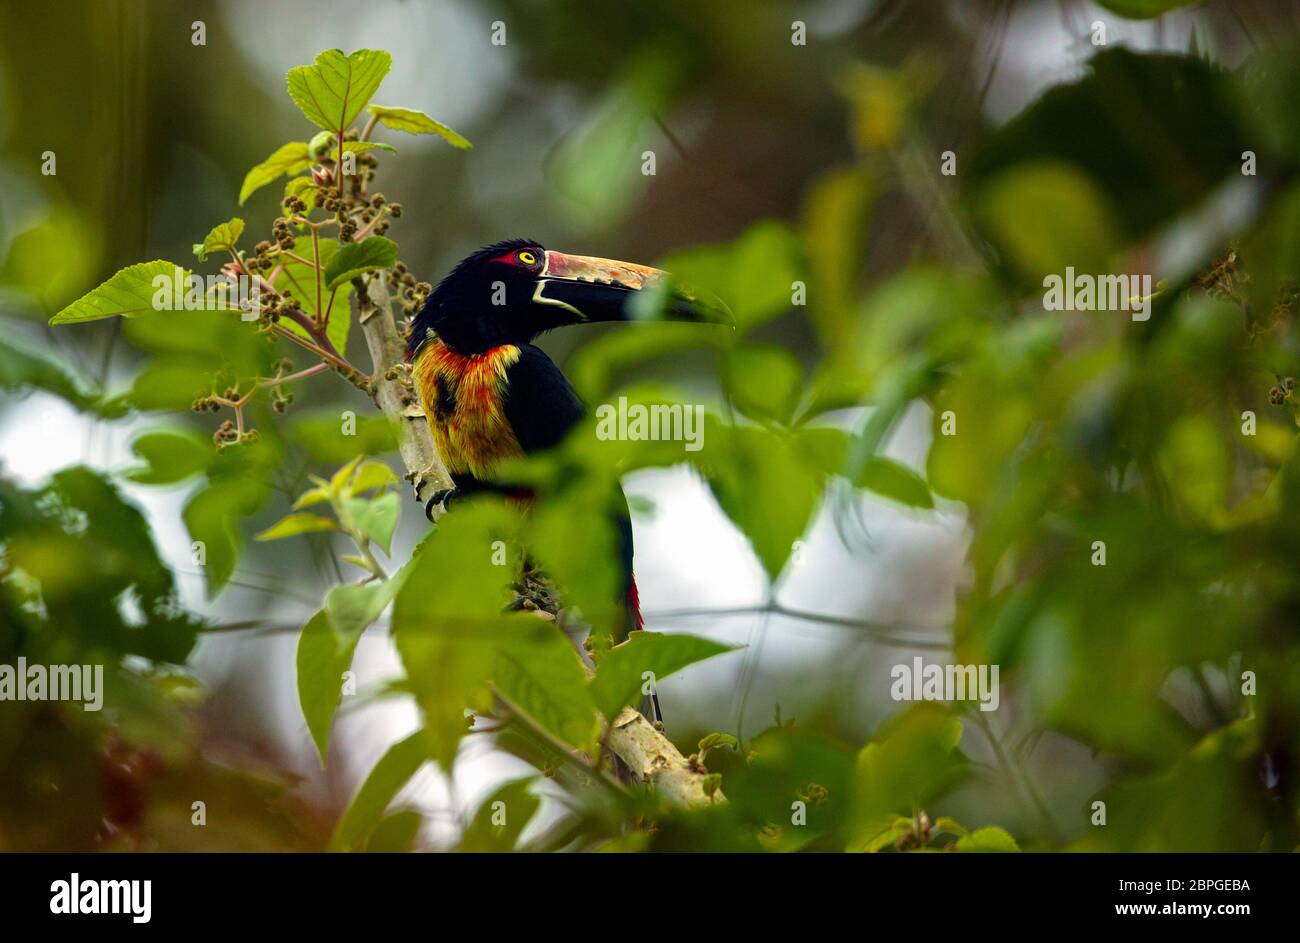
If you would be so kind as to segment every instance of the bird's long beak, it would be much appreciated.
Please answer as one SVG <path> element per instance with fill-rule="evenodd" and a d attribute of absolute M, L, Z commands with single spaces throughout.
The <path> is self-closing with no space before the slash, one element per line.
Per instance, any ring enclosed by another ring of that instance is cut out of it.
<path fill-rule="evenodd" d="M 619 321 L 660 318 L 670 320 L 732 323 L 730 314 L 719 300 L 673 284 L 667 272 L 640 264 L 546 251 L 544 267 L 534 290 L 534 303 L 556 307 L 569 313 L 574 323 L 593 321 Z M 660 297 L 647 297 L 657 289 L 665 293 Z"/>

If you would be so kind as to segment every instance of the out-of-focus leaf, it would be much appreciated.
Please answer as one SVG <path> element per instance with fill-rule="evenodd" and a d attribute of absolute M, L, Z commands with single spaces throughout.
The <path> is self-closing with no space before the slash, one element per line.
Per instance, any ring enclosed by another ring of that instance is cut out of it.
<path fill-rule="evenodd" d="M 964 765 L 956 748 L 962 732 L 961 723 L 945 710 L 929 703 L 913 708 L 895 719 L 859 753 L 855 778 L 853 814 L 857 836 L 849 842 L 849 850 L 864 850 L 860 843 L 877 834 L 882 817 L 895 814 L 910 814 L 953 785 L 962 776 Z"/>
<path fill-rule="evenodd" d="M 775 579 L 791 554 L 794 541 L 803 534 L 824 489 L 826 473 L 804 449 L 801 437 L 794 434 L 708 423 L 702 451 L 693 460 L 704 474 L 711 490 L 726 513 L 747 536 L 770 578 Z"/>
<path fill-rule="evenodd" d="M 132 443 L 132 450 L 146 465 L 126 473 L 130 480 L 144 484 L 170 484 L 182 481 L 207 469 L 216 457 L 216 451 L 210 438 L 190 430 L 148 432 L 138 437 Z"/>
<path fill-rule="evenodd" d="M 1130 19 L 1152 19 L 1160 16 L 1172 10 L 1199 2 L 1199 0 L 1098 0 L 1099 5 Z"/>
<path fill-rule="evenodd" d="M 391 540 L 398 521 L 400 510 L 400 496 L 391 492 L 372 499 L 347 499 L 345 506 L 356 527 L 387 553 L 391 553 Z"/>
<path fill-rule="evenodd" d="M 1254 318 L 1267 325 L 1288 314 L 1295 303 L 1300 271 L 1300 185 L 1292 185 L 1278 196 L 1245 240 L 1241 255 L 1250 278 L 1247 288 Z"/>
<path fill-rule="evenodd" d="M 590 402 L 601 402 L 615 389 L 622 373 L 644 363 L 660 358 L 678 357 L 687 352 L 725 349 L 731 342 L 731 333 L 716 326 L 684 323 L 652 322 L 640 325 L 633 331 L 611 331 L 582 346 L 575 354 L 572 362 L 565 371 L 580 394 Z"/>
<path fill-rule="evenodd" d="M 49 354 L 29 347 L 24 343 L 12 338 L 0 338 L 0 388 L 10 393 L 29 388 L 41 389 L 59 396 L 77 408 L 109 417 L 119 416 L 126 411 L 121 402 L 105 401 L 84 387 L 70 367 L 62 363 Z"/>
<path fill-rule="evenodd" d="M 1019 164 L 988 179 L 977 197 L 977 214 L 987 234 L 1008 261 L 1031 285 L 1042 287 L 1045 276 L 1052 274 L 1065 278 L 1067 266 L 1081 274 L 1098 275 L 1109 271 L 1109 257 L 1119 247 L 1112 212 L 1103 193 L 1083 172 L 1064 162 L 1031 161 Z"/>
<path fill-rule="evenodd" d="M 729 393 L 737 408 L 747 416 L 760 420 L 788 424 L 800 399 L 802 390 L 803 370 L 797 359 L 785 349 L 776 345 L 743 344 L 727 352 L 725 373 Z"/>
<path fill-rule="evenodd" d="M 567 638 L 552 622 L 522 616 L 502 626 L 495 641 L 496 650 L 491 667 L 491 678 L 497 690 L 515 707 L 522 709 L 536 722 L 564 743 L 591 754 L 596 749 L 598 726 L 596 710 L 580 657 Z"/>
<path fill-rule="evenodd" d="M 376 461 L 366 461 L 359 466 L 349 484 L 350 494 L 357 495 L 378 488 L 397 483 L 399 479 L 389 466 L 382 462 Z"/>
<path fill-rule="evenodd" d="M 307 143 L 303 142 L 289 142 L 280 147 L 263 161 L 249 170 L 241 186 L 238 202 L 241 207 L 251 194 L 285 174 L 294 175 L 310 167 L 312 160 Z"/>
<path fill-rule="evenodd" d="M 423 819 L 420 813 L 407 808 L 385 816 L 374 828 L 365 846 L 366 853 L 402 853 L 411 851 L 417 838 Z"/>
<path fill-rule="evenodd" d="M 585 620 L 605 633 L 619 629 L 623 618 L 621 585 L 626 576 L 620 566 L 618 536 L 614 523 L 620 514 L 622 497 L 612 482 L 593 476 L 574 481 L 561 491 L 544 496 L 530 513 L 529 548 L 541 567 L 564 593 L 568 603 L 581 611 Z"/>
<path fill-rule="evenodd" d="M 14 236 L 0 270 L 0 284 L 12 286 L 36 298 L 47 312 L 56 311 L 69 298 L 84 292 L 98 275 L 102 262 L 104 240 L 99 228 L 71 205 L 59 203 L 44 218 Z"/>
<path fill-rule="evenodd" d="M 400 790 L 430 758 L 423 731 L 417 732 L 393 745 L 377 763 L 355 796 L 337 825 L 330 841 L 331 850 L 340 851 L 355 850 L 362 847 L 392 801 Z"/>
<path fill-rule="evenodd" d="M 277 540 L 313 532 L 334 531 L 338 529 L 336 524 L 332 519 L 309 513 L 295 513 L 287 516 L 265 530 L 256 535 L 255 539 L 260 542 Z"/>
<path fill-rule="evenodd" d="M 780 826 L 775 848 L 794 851 L 832 836 L 840 836 L 841 844 L 822 847 L 841 848 L 853 798 L 854 754 L 850 747 L 813 730 L 796 727 L 774 727 L 763 732 L 747 744 L 748 758 L 726 773 L 725 787 L 728 800 L 751 822 Z M 792 822 L 796 802 L 801 803 L 805 823 L 795 826 Z"/>
<path fill-rule="evenodd" d="M 323 767 L 326 762 L 331 726 L 341 697 L 344 673 L 350 668 L 355 649 L 364 631 L 381 615 L 403 584 L 409 571 L 409 565 L 388 580 L 371 582 L 363 585 L 343 584 L 333 587 L 326 596 L 325 607 L 308 622 L 300 635 L 296 659 L 299 702 Z"/>
<path fill-rule="evenodd" d="M 856 283 L 866 254 L 866 234 L 873 192 L 869 179 L 858 167 L 848 167 L 831 171 L 814 183 L 804 208 L 802 233 L 811 277 L 807 302 L 809 319 L 817 330 L 823 346 L 833 353 L 837 345 L 850 333 Z"/>
<path fill-rule="evenodd" d="M 396 450 L 397 444 L 395 433 L 385 417 L 364 412 L 364 407 L 355 407 L 344 411 L 316 410 L 295 418 L 289 425 L 289 436 L 305 449 L 314 460 L 324 465 L 339 465 L 358 454 L 379 455 Z"/>
<path fill-rule="evenodd" d="M 1002 828 L 990 826 L 977 829 L 959 838 L 955 844 L 955 851 L 960 852 L 1020 852 L 1019 845 L 1011 835 Z"/>
<path fill-rule="evenodd" d="M 575 224 L 595 231 L 604 230 L 626 215 L 652 178 L 642 173 L 645 150 L 654 150 L 656 162 L 661 162 L 668 156 L 665 148 L 647 147 L 653 116 L 670 98 L 679 80 L 680 66 L 667 53 L 656 51 L 635 59 L 622 75 L 613 81 L 591 117 L 558 144 L 547 166 L 548 192 L 560 202 L 558 207 Z"/>
<path fill-rule="evenodd" d="M 662 261 L 661 267 L 670 272 L 676 284 L 692 289 L 716 293 L 734 315 L 737 333 L 744 332 L 792 308 L 796 289 L 795 282 L 802 280 L 802 261 L 798 239 L 786 224 L 767 219 L 753 225 L 733 243 L 694 248 L 675 253 Z"/>
<path fill-rule="evenodd" d="M 412 134 L 436 134 L 457 148 L 467 149 L 472 146 L 467 139 L 447 126 L 418 110 L 371 104 L 367 110 L 387 127 Z"/>
<path fill-rule="evenodd" d="M 1041 408 L 1031 392 L 1034 374 L 1047 369 L 1059 339 L 1060 322 L 1048 319 L 1021 322 L 1002 336 L 1002 349 L 965 366 L 959 376 L 949 381 L 933 399 L 934 442 L 928 457 L 927 479 L 934 492 L 975 505 L 981 504 L 1003 479 L 1016 473 L 1016 467 L 1008 463 L 1008 458 L 1022 444 Z"/>
<path fill-rule="evenodd" d="M 382 50 L 361 49 L 346 55 L 339 49 L 320 52 L 312 66 L 299 66 L 289 70 L 287 80 L 289 95 L 308 119 L 326 131 L 340 132 L 346 130 L 365 107 L 391 68 L 392 54 Z"/>
<path fill-rule="evenodd" d="M 6 607 L 6 621 L 0 628 L 0 639 L 12 644 L 13 619 L 29 619 L 32 642 L 57 632 L 62 658 L 82 649 L 85 658 L 102 658 L 104 653 L 133 654 L 158 661 L 182 663 L 191 650 L 202 623 L 179 604 L 172 575 L 160 559 L 147 519 L 105 476 L 80 466 L 58 471 L 46 487 L 37 492 L 22 491 L 0 480 L 0 533 L 5 534 L 4 581 L 0 586 L 0 603 Z M 18 572 L 37 590 L 34 609 L 8 609 Z"/>
<path fill-rule="evenodd" d="M 626 641 L 612 648 L 601 658 L 596 675 L 590 682 L 591 692 L 597 707 L 604 716 L 612 720 L 621 708 L 638 700 L 643 683 L 643 674 L 650 671 L 656 682 L 694 663 L 736 648 L 691 635 L 677 634 L 670 635 L 638 631 L 630 633 Z"/>
<path fill-rule="evenodd" d="M 468 852 L 506 852 L 515 850 L 519 837 L 538 809 L 541 800 L 529 790 L 536 777 L 527 777 L 506 783 L 486 798 L 480 806 L 463 836 L 458 850 Z"/>
<path fill-rule="evenodd" d="M 910 507 L 933 508 L 934 502 L 927 485 L 922 477 L 903 464 L 882 456 L 876 456 L 868 461 L 856 477 L 855 484 L 874 493 Z"/>
<path fill-rule="evenodd" d="M 1075 165 L 1109 197 L 1123 241 L 1135 240 L 1184 210 L 1197 205 L 1223 180 L 1240 173 L 1241 153 L 1249 147 L 1225 72 L 1201 59 L 1167 54 L 1139 53 L 1118 45 L 1091 58 L 1087 75 L 1076 83 L 1056 86 L 993 134 L 969 162 L 962 178 L 969 193 L 979 193 L 992 177 L 1023 161 L 1063 161 Z M 1073 221 L 1060 220 L 1063 230 Z"/>
<path fill-rule="evenodd" d="M 325 264 L 324 277 L 327 290 L 333 290 L 362 273 L 391 267 L 397 260 L 397 244 L 383 236 L 370 236 L 359 242 L 350 242 L 337 251 Z"/>
<path fill-rule="evenodd" d="M 1198 518 L 1212 524 L 1220 522 L 1229 494 L 1232 460 L 1225 431 L 1204 415 L 1187 415 L 1178 420 L 1169 431 L 1161 447 L 1159 459 L 1172 491 L 1181 501 L 1184 507 Z"/>
<path fill-rule="evenodd" d="M 508 588 L 520 570 L 522 524 L 516 511 L 501 501 L 477 499 L 458 505 L 442 519 L 411 564 L 405 587 L 396 597 L 392 618 L 394 636 L 410 685 L 424 716 L 429 751 L 445 770 L 451 767 L 459 741 L 467 730 L 466 709 L 485 709 L 492 705 L 488 687 L 498 646 L 505 626 L 520 619 L 539 624 L 537 618 L 520 614 L 511 619 L 500 615 L 512 596 Z M 510 566 L 496 566 L 499 546 L 507 548 Z"/>
<path fill-rule="evenodd" d="M 197 543 L 193 562 L 202 570 L 210 597 L 216 595 L 232 577 L 242 546 L 242 535 L 238 525 L 241 520 L 257 512 L 271 495 L 271 470 L 279 464 L 279 450 L 268 437 L 259 441 L 243 443 L 219 452 L 208 470 L 208 485 L 193 496 L 183 510 L 183 517 L 193 542 Z"/>
<path fill-rule="evenodd" d="M 1100 796 L 1109 812 L 1106 828 L 1091 828 L 1070 849 L 1082 851 L 1173 852 L 1259 852 L 1261 834 L 1266 833 L 1269 807 L 1249 798 L 1259 794 L 1258 759 L 1260 746 L 1257 718 L 1240 719 L 1210 733 L 1176 761 L 1150 774 L 1134 776 L 1107 789 Z"/>

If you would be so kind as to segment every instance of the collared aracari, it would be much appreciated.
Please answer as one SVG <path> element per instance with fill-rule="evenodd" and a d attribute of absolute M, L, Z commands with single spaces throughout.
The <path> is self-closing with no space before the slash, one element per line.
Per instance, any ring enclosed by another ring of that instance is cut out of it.
<path fill-rule="evenodd" d="M 425 508 L 428 513 L 440 501 L 482 490 L 512 491 L 496 477 L 503 460 L 556 447 L 585 415 L 583 403 L 556 364 L 532 342 L 543 333 L 564 325 L 634 319 L 637 293 L 665 278 L 665 273 L 648 266 L 550 251 L 532 240 L 510 240 L 482 248 L 457 264 L 429 296 L 410 327 L 406 354 L 438 452 L 455 484 L 455 491 L 436 493 Z M 616 517 L 626 617 L 623 634 L 643 626 L 633 568 L 632 530 L 626 500 L 619 487 L 608 509 L 595 510 Z M 684 292 L 672 292 L 662 299 L 663 317 L 679 320 L 716 320 L 726 317 Z"/>

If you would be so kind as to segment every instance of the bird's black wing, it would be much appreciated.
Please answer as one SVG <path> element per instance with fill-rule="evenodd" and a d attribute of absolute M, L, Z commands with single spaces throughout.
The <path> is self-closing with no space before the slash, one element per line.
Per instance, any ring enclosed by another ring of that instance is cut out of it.
<path fill-rule="evenodd" d="M 531 345 L 522 345 L 520 359 L 507 369 L 507 388 L 504 399 L 504 412 L 518 442 L 526 454 L 544 450 L 559 444 L 585 414 L 585 409 L 572 386 L 554 362 L 540 349 Z"/>

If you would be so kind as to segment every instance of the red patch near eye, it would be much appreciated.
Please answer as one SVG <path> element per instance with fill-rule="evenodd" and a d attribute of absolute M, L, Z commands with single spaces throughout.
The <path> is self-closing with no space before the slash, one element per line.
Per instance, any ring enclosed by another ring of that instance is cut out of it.
<path fill-rule="evenodd" d="M 528 268 L 535 265 L 540 256 L 540 252 L 529 249 L 522 250 L 513 250 L 488 260 L 491 262 L 500 262 L 513 265 L 519 267 Z M 526 261 L 520 258 L 520 255 L 526 253 L 532 257 L 532 261 Z"/>

